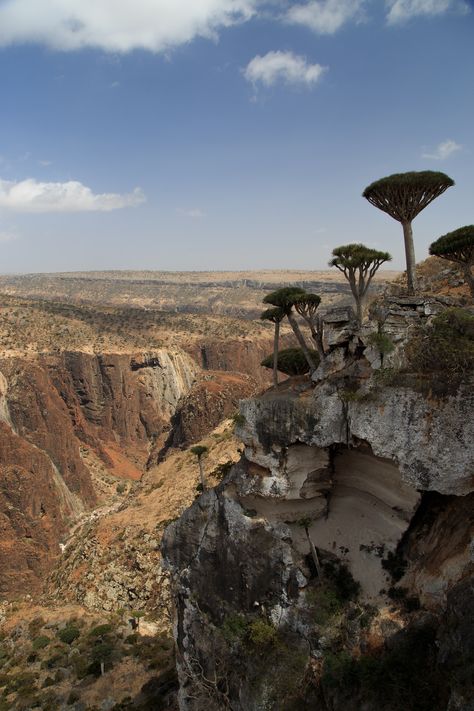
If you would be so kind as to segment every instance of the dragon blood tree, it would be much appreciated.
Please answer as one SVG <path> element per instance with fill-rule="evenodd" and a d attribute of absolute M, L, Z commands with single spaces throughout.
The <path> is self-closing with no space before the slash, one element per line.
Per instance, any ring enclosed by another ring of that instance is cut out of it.
<path fill-rule="evenodd" d="M 304 296 L 308 292 L 298 287 L 283 287 L 266 295 L 262 302 L 273 305 L 282 309 L 290 324 L 307 361 L 311 373 L 315 371 L 317 366 L 314 359 L 311 354 L 304 337 L 295 318 L 293 311 L 294 300 Z"/>
<path fill-rule="evenodd" d="M 329 262 L 329 266 L 333 266 L 343 273 L 349 283 L 356 305 L 357 320 L 359 327 L 362 325 L 363 306 L 371 281 L 379 267 L 386 261 L 390 261 L 392 257 L 389 253 L 372 249 L 362 244 L 348 244 L 350 245 L 340 246 L 335 248 L 332 253 L 333 257 Z"/>
<path fill-rule="evenodd" d="M 320 359 L 324 359 L 325 355 L 323 341 L 323 324 L 322 320 L 316 312 L 321 302 L 321 297 L 316 294 L 303 292 L 290 298 L 292 304 L 297 312 L 306 322 L 310 329 L 312 338 L 316 345 Z"/>
<path fill-rule="evenodd" d="M 460 264 L 464 273 L 465 280 L 469 287 L 471 295 L 474 298 L 474 278 L 471 271 L 474 264 L 474 225 L 466 225 L 442 236 L 430 245 L 429 250 L 430 254 Z"/>
<path fill-rule="evenodd" d="M 279 343 L 280 323 L 285 317 L 285 311 L 279 307 L 273 307 L 275 308 L 268 309 L 263 312 L 260 317 L 263 320 L 267 320 L 275 324 L 274 337 L 273 366 L 273 384 L 276 388 L 278 384 L 278 357 Z"/>
<path fill-rule="evenodd" d="M 404 237 L 407 269 L 407 277 L 408 293 L 413 294 L 416 288 L 416 264 L 413 240 L 412 221 L 421 211 L 450 187 L 454 185 L 454 181 L 444 173 L 431 171 L 422 171 L 394 174 L 374 182 L 364 190 L 363 195 L 369 202 L 402 224 Z"/>

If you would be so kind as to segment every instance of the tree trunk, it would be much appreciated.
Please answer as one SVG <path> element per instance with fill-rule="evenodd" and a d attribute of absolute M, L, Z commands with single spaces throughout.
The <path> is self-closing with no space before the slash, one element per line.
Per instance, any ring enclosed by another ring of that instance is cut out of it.
<path fill-rule="evenodd" d="M 291 326 L 308 363 L 311 374 L 316 370 L 316 365 L 312 358 L 307 346 L 306 342 L 302 334 L 294 315 L 290 312 L 287 316 Z"/>
<path fill-rule="evenodd" d="M 204 473 L 204 469 L 202 459 L 202 457 L 199 457 L 198 460 L 200 477 L 200 481 L 202 488 L 203 491 L 207 490 L 206 489 L 206 482 Z"/>
<path fill-rule="evenodd" d="M 467 262 L 464 266 L 464 272 L 465 280 L 469 287 L 471 295 L 474 299 L 474 278 L 472 274 L 471 269 L 472 265 L 468 263 Z"/>
<path fill-rule="evenodd" d="M 356 300 L 356 312 L 357 322 L 359 329 L 360 329 L 362 325 L 363 309 L 362 299 L 361 299 L 359 295 L 355 300 Z"/>
<path fill-rule="evenodd" d="M 280 321 L 275 321 L 274 343 L 273 366 L 273 384 L 275 388 L 278 386 L 278 361 L 279 341 Z"/>
<path fill-rule="evenodd" d="M 323 335 L 323 322 L 321 317 L 316 316 L 314 320 L 309 319 L 308 322 L 310 329 L 312 338 L 315 343 L 317 350 L 321 360 L 322 360 L 327 356 L 324 350 Z"/>
<path fill-rule="evenodd" d="M 310 536 L 308 527 L 305 527 L 306 536 L 308 540 L 313 561 L 315 565 L 318 577 L 321 581 L 322 575 L 320 563 L 316 548 Z"/>
<path fill-rule="evenodd" d="M 407 270 L 407 278 L 408 294 L 414 294 L 417 288 L 416 269 L 416 263 L 411 222 L 402 222 L 404 238 Z"/>

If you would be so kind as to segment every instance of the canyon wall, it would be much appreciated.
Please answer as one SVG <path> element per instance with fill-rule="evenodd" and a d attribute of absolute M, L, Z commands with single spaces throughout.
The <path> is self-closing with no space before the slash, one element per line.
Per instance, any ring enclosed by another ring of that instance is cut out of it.
<path fill-rule="evenodd" d="M 59 544 L 71 526 L 79 517 L 98 503 L 94 478 L 97 469 L 118 478 L 139 478 L 147 460 L 150 447 L 167 427 L 180 399 L 189 392 L 198 370 L 194 362 L 184 352 L 163 350 L 152 353 L 92 355 L 78 352 L 0 360 L 0 519 L 1 523 L 0 566 L 0 595 L 18 592 L 37 592 L 52 561 L 60 553 Z"/>

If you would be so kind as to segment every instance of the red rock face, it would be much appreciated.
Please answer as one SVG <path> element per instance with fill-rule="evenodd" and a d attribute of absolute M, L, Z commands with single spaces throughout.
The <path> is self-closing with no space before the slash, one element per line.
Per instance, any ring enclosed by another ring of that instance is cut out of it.
<path fill-rule="evenodd" d="M 215 371 L 210 371 L 203 374 L 193 386 L 188 395 L 184 398 L 172 420 L 172 432 L 166 446 L 177 447 L 185 447 L 199 440 L 226 418 L 231 417 L 237 410 L 239 400 L 256 394 L 259 388 L 255 380 L 247 375 Z"/>
<path fill-rule="evenodd" d="M 6 423 L 0 421 L 0 596 L 16 593 L 35 593 L 39 591 L 42 577 L 60 551 L 58 541 L 66 531 L 68 523 L 78 511 L 78 505 L 67 489 L 49 457 L 27 441 L 14 433 Z"/>
<path fill-rule="evenodd" d="M 249 375 L 262 387 L 268 386 L 271 381 L 271 375 L 268 370 L 260 366 L 261 360 L 273 352 L 273 336 L 259 340 L 239 339 L 222 341 L 212 340 L 204 340 L 201 345 L 194 344 L 186 349 L 193 359 L 195 359 L 204 370 L 218 370 Z M 281 348 L 293 345 L 293 337 L 285 335 L 281 340 Z"/>
<path fill-rule="evenodd" d="M 0 595 L 36 592 L 60 550 L 59 544 L 79 515 L 96 505 L 97 500 L 90 469 L 80 450 L 92 450 L 111 474 L 120 477 L 139 478 L 155 442 L 161 446 L 179 402 L 181 412 L 180 429 L 175 442 L 182 444 L 197 440 L 235 410 L 237 399 L 254 393 L 257 385 L 247 374 L 256 370 L 261 378 L 259 359 L 268 346 L 237 342 L 229 346 L 217 343 L 204 345 L 201 353 L 194 353 L 197 361 L 247 373 L 243 375 L 222 373 L 200 378 L 191 396 L 187 398 L 200 368 L 185 352 L 159 350 L 153 353 L 93 355 L 79 352 L 6 358 L 0 360 Z"/>
<path fill-rule="evenodd" d="M 35 592 L 60 550 L 59 543 L 77 516 L 97 503 L 91 473 L 81 455 L 84 445 L 93 450 L 112 475 L 138 478 L 147 459 L 150 442 L 166 427 L 178 401 L 191 387 L 196 369 L 187 356 L 160 351 L 155 357 L 136 355 L 109 355 L 97 356 L 80 353 L 65 353 L 60 355 L 2 359 L 0 366 L 0 594 Z"/>

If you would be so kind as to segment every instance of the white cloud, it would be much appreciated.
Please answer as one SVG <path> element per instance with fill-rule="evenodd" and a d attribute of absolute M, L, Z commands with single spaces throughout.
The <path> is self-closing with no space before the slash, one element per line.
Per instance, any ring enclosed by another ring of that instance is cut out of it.
<path fill-rule="evenodd" d="M 39 159 L 38 164 L 44 167 L 48 167 L 48 166 L 52 165 L 52 161 L 48 160 L 40 160 Z"/>
<path fill-rule="evenodd" d="M 304 25 L 318 34 L 333 34 L 349 21 L 360 18 L 366 0 L 312 0 L 308 3 L 295 5 L 288 10 L 286 14 L 286 20 L 291 23 Z"/>
<path fill-rule="evenodd" d="M 197 36 L 214 38 L 220 29 L 250 19 L 263 0 L 10 0 L 0 3 L 0 46 L 28 42 L 44 44 L 53 49 L 68 51 L 89 47 L 98 48 L 109 52 L 122 53 L 137 49 L 159 52 L 190 41 Z"/>
<path fill-rule="evenodd" d="M 69 212 L 110 211 L 122 208 L 137 206 L 145 201 L 145 197 L 140 188 L 136 188 L 132 193 L 123 195 L 114 193 L 94 194 L 90 188 L 77 181 L 60 182 L 41 182 L 31 179 L 15 182 L 0 179 L 0 207 L 17 212 L 36 213 L 59 212 Z"/>
<path fill-rule="evenodd" d="M 469 11 L 467 3 L 462 0 L 387 0 L 389 11 L 387 17 L 389 24 L 395 24 L 403 22 L 417 16 L 432 16 L 439 15 L 451 10 L 465 13 Z"/>
<path fill-rule="evenodd" d="M 461 150 L 462 146 L 451 139 L 447 139 L 446 141 L 440 143 L 432 153 L 423 153 L 422 157 L 426 159 L 441 160 L 445 160 L 454 153 Z"/>
<path fill-rule="evenodd" d="M 255 85 L 259 82 L 266 86 L 270 86 L 280 81 L 289 84 L 312 86 L 318 81 L 327 68 L 317 64 L 309 64 L 305 57 L 293 54 L 292 52 L 272 51 L 263 56 L 258 55 L 251 60 L 243 72 L 246 79 Z"/>

